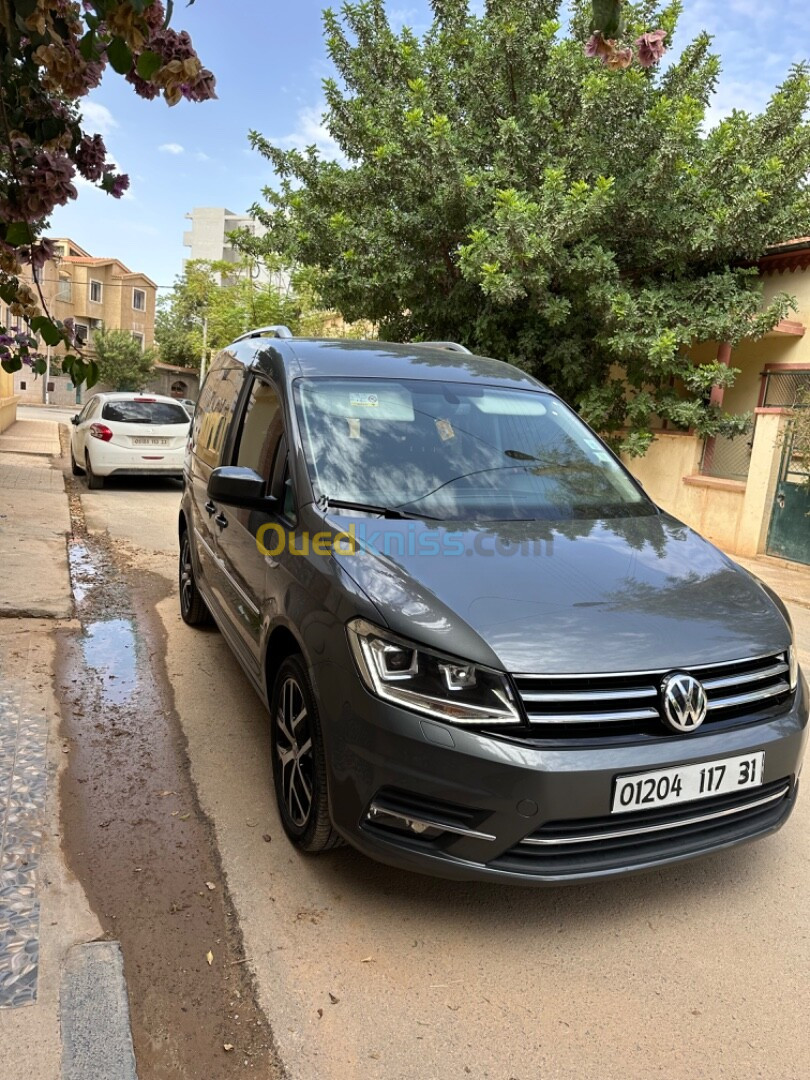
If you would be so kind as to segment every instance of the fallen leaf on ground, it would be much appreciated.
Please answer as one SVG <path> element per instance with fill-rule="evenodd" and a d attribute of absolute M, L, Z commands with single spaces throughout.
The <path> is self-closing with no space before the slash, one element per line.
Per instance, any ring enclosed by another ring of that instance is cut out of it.
<path fill-rule="evenodd" d="M 247 820 L 245 824 L 249 827 L 253 827 L 257 826 L 258 822 L 257 820 Z"/>
<path fill-rule="evenodd" d="M 370 963 L 375 962 L 373 956 L 369 956 L 365 958 L 364 958 L 359 962 L 363 963 Z"/>
<path fill-rule="evenodd" d="M 329 997 L 332 1004 L 336 1004 L 338 1003 L 340 999 L 335 995 L 331 992 L 329 992 Z"/>
<path fill-rule="evenodd" d="M 233 1051 L 234 1049 L 234 1045 L 229 1043 L 225 1043 L 224 1045 L 223 1043 L 223 1048 L 226 1052 Z"/>
<path fill-rule="evenodd" d="M 188 819 L 191 816 L 189 811 L 188 813 L 182 814 L 180 816 L 180 820 L 184 821 Z"/>
<path fill-rule="evenodd" d="M 207 954 L 206 955 L 206 959 L 209 966 L 213 963 L 213 953 L 209 950 Z"/>

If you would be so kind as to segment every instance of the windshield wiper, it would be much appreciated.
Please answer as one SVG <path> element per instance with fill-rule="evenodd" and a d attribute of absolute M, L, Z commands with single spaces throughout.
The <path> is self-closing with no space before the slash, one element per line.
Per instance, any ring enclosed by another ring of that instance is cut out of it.
<path fill-rule="evenodd" d="M 331 509 L 340 509 L 353 510 L 378 514 L 387 519 L 398 519 L 427 518 L 428 515 L 417 513 L 410 513 L 395 507 L 388 507 L 375 504 L 322 497 L 315 502 L 323 512 L 327 512 Z M 433 517 L 429 520 L 438 520 Z"/>

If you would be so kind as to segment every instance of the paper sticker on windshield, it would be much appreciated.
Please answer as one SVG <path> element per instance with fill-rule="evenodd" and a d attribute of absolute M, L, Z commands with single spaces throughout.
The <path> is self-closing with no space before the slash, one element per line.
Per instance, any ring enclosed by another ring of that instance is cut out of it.
<path fill-rule="evenodd" d="M 352 439 L 360 439 L 360 420 L 355 418 L 347 418 L 349 429 L 349 437 Z"/>
<path fill-rule="evenodd" d="M 439 435 L 443 442 L 453 439 L 455 437 L 455 433 L 451 424 L 449 421 L 442 419 L 437 419 L 435 423 Z"/>
<path fill-rule="evenodd" d="M 379 396 L 375 393 L 351 393 L 350 403 L 352 407 L 364 407 L 375 408 L 379 407 Z"/>

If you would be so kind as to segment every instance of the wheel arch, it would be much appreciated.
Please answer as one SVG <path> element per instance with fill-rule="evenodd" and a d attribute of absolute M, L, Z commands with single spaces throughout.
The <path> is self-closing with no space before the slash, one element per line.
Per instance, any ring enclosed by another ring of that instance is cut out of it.
<path fill-rule="evenodd" d="M 274 682 L 279 669 L 286 658 L 294 654 L 300 654 L 305 664 L 309 669 L 306 653 L 300 640 L 286 624 L 279 624 L 270 632 L 265 646 L 264 659 L 264 671 L 265 691 L 269 708 L 272 702 L 272 695 Z"/>

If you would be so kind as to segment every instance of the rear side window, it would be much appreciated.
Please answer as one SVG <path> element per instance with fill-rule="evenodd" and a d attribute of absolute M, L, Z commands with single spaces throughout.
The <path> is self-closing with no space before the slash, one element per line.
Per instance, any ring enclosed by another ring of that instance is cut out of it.
<path fill-rule="evenodd" d="M 110 421 L 156 425 L 189 424 L 189 418 L 182 406 L 169 403 L 143 400 L 122 400 L 105 403 L 101 418 Z"/>

